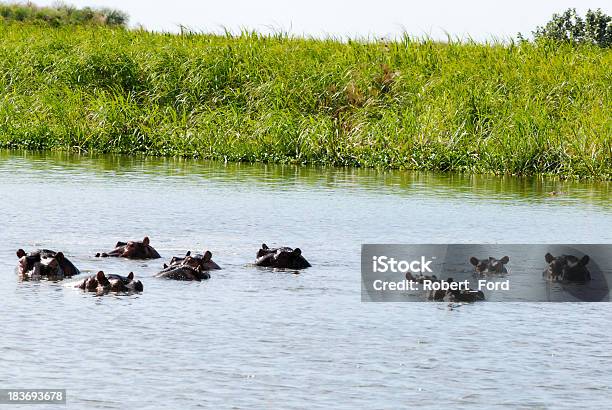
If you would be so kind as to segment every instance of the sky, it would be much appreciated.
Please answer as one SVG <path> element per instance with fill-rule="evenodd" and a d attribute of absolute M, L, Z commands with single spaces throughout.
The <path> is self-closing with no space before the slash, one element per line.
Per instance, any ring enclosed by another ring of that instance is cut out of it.
<path fill-rule="evenodd" d="M 139 24 L 150 30 L 177 32 L 181 25 L 197 31 L 218 32 L 226 28 L 233 32 L 245 29 L 266 33 L 279 31 L 301 36 L 356 38 L 393 38 L 405 31 L 413 36 L 427 36 L 437 39 L 446 39 L 447 33 L 456 38 L 471 38 L 478 41 L 514 38 L 519 31 L 528 36 L 535 27 L 548 21 L 554 12 L 560 12 L 570 7 L 574 7 L 583 14 L 586 10 L 600 8 L 608 14 L 612 14 L 612 3 L 608 0 L 516 0 L 512 1 L 478 0 L 423 0 L 419 1 L 381 0 L 313 0 L 303 1 L 281 0 L 171 0 L 68 0 L 67 3 L 80 7 L 88 6 L 117 8 L 129 12 L 131 25 Z M 52 5 L 55 1 L 51 0 L 33 1 L 39 5 Z"/>

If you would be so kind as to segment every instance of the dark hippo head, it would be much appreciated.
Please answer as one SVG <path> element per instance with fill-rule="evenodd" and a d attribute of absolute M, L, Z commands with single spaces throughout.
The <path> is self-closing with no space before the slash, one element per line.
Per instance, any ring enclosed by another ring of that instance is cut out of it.
<path fill-rule="evenodd" d="M 255 264 L 258 266 L 289 269 L 302 269 L 311 267 L 310 263 L 303 257 L 299 248 L 292 249 L 288 247 L 270 248 L 264 243 L 261 248 L 257 253 L 257 257 Z"/>
<path fill-rule="evenodd" d="M 503 274 L 508 272 L 505 266 L 509 261 L 509 256 L 505 256 L 500 259 L 496 259 L 490 256 L 488 259 L 479 259 L 475 257 L 470 257 L 470 262 L 475 268 L 475 272 L 481 274 Z"/>
<path fill-rule="evenodd" d="M 591 280 L 591 274 L 586 266 L 590 259 L 587 254 L 580 259 L 572 255 L 563 255 L 556 257 L 549 253 L 545 254 L 545 261 L 549 264 L 543 273 L 544 277 L 550 280 L 561 280 L 573 282 L 585 282 Z"/>
<path fill-rule="evenodd" d="M 419 274 L 413 275 L 409 270 L 405 275 L 406 280 L 412 281 L 416 283 L 422 283 L 426 280 L 432 281 L 438 281 L 438 279 L 436 275 L 427 275 Z"/>
<path fill-rule="evenodd" d="M 95 292 L 101 295 L 110 292 L 142 292 L 143 290 L 142 282 L 134 280 L 134 275 L 131 271 L 126 277 L 114 274 L 106 275 L 103 271 L 99 271 L 96 275 L 91 276 L 83 280 L 77 287 L 89 292 Z"/>
<path fill-rule="evenodd" d="M 443 301 L 447 293 L 448 292 L 444 289 L 432 289 L 427 292 L 427 299 L 431 301 Z M 432 280 L 432 282 L 447 282 L 451 283 L 454 281 L 453 278 L 447 278 L 449 279 Z"/>
<path fill-rule="evenodd" d="M 483 292 L 479 290 L 449 287 L 448 289 L 443 289 L 431 290 L 428 292 L 427 299 L 433 301 L 460 302 L 472 302 L 485 300 L 485 296 Z M 450 285 L 457 282 L 452 278 L 438 281 L 447 283 Z"/>
<path fill-rule="evenodd" d="M 485 296 L 483 292 L 479 290 L 467 289 L 462 289 L 460 290 L 452 290 L 448 291 L 445 300 L 452 302 L 467 302 L 469 303 L 479 301 L 485 301 Z"/>
<path fill-rule="evenodd" d="M 97 274 L 86 278 L 76 286 L 83 290 L 90 292 L 96 292 L 100 294 L 107 293 L 110 289 L 110 283 L 103 271 L 99 271 Z"/>
<path fill-rule="evenodd" d="M 45 249 L 37 250 L 28 254 L 23 249 L 19 249 L 16 253 L 19 260 L 18 267 L 19 275 L 24 278 L 37 278 L 44 277 L 52 279 L 61 279 L 65 277 L 70 277 L 80 273 L 80 271 L 65 257 L 63 253 Z"/>
<path fill-rule="evenodd" d="M 98 275 L 94 275 L 84 279 L 77 287 L 90 292 L 96 292 L 98 287 L 99 282 L 97 276 Z M 104 274 L 101 270 L 99 273 L 101 276 L 101 280 L 103 280 L 104 282 L 103 276 Z"/>
<path fill-rule="evenodd" d="M 210 279 L 211 275 L 208 271 L 203 269 L 201 266 L 193 267 L 188 264 L 184 263 L 185 264 L 176 264 L 169 266 L 167 266 L 161 271 L 154 276 L 158 277 L 168 279 L 184 281 L 198 281 Z"/>
<path fill-rule="evenodd" d="M 160 256 L 156 250 L 150 245 L 150 241 L 148 237 L 144 237 L 142 241 L 117 242 L 115 249 L 107 253 L 97 253 L 95 257 L 122 257 L 132 259 L 153 259 L 160 258 Z"/>
<path fill-rule="evenodd" d="M 134 273 L 130 272 L 126 277 L 114 274 L 106 275 L 111 287 L 111 291 L 118 292 L 143 292 L 143 286 L 140 280 L 134 280 Z"/>
<path fill-rule="evenodd" d="M 184 257 L 173 257 L 170 262 L 170 266 L 181 265 L 187 265 L 192 267 L 197 270 L 200 269 L 205 271 L 212 270 L 221 270 L 220 266 L 215 263 L 212 259 L 212 254 L 208 249 L 201 254 L 197 254 L 193 255 L 189 250 Z M 164 265 L 165 269 L 168 265 Z"/>

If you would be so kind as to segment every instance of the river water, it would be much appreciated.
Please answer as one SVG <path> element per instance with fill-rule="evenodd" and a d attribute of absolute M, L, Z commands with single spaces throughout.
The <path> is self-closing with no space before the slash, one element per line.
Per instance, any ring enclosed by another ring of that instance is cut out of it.
<path fill-rule="evenodd" d="M 611 183 L 564 182 L 551 179 L 474 176 L 286 166 L 231 164 L 188 160 L 0 152 L 0 306 L 2 321 L 0 340 L 0 388 L 67 388 L 68 408 L 122 409 L 175 408 L 353 408 L 390 409 L 401 407 L 444 408 L 608 408 L 612 400 L 612 310 L 609 303 L 477 303 L 453 309 L 442 303 L 361 303 L 360 248 L 362 243 L 612 243 Z M 59 283 L 17 281 L 15 249 L 44 248 L 62 251 L 86 274 L 102 270 L 123 275 L 133 270 L 145 286 L 140 295 L 96 297 L 74 288 L 75 279 Z M 202 283 L 168 281 L 152 277 L 164 261 L 187 250 L 210 249 L 222 269 Z M 299 274 L 275 272 L 250 266 L 262 243 L 300 247 L 313 266 Z M 164 259 L 143 262 L 92 257 L 96 252 L 110 250 L 117 241 L 147 236 Z"/>

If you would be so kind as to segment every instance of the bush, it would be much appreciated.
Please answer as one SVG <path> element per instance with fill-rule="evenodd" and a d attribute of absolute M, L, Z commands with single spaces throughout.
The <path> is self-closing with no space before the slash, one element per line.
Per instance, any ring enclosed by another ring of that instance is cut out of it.
<path fill-rule="evenodd" d="M 126 27 L 128 22 L 128 15 L 122 11 L 107 8 L 99 9 L 94 9 L 87 7 L 80 9 L 70 5 L 60 4 L 54 7 L 39 7 L 31 3 L 21 4 L 16 3 L 12 4 L 6 4 L 0 3 L 0 22 L 8 23 L 12 21 L 37 23 L 56 27 L 70 25 L 100 25 L 116 27 Z"/>
<path fill-rule="evenodd" d="M 608 47 L 612 46 L 612 18 L 604 13 L 599 9 L 593 11 L 589 9 L 586 14 L 584 19 L 576 13 L 576 9 L 567 9 L 563 14 L 554 14 L 551 20 L 543 27 L 538 27 L 533 33 L 535 40 L 548 39 L 556 41 L 569 42 L 580 44 L 593 44 L 603 47 Z"/>

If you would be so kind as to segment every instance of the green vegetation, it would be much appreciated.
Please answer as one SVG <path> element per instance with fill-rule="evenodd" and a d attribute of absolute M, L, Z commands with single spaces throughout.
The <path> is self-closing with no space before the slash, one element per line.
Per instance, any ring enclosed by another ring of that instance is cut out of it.
<path fill-rule="evenodd" d="M 588 44 L 578 46 L 550 41 L 482 44 L 403 39 L 394 43 L 300 39 L 280 35 L 267 36 L 245 33 L 237 37 L 193 34 L 173 35 L 99 27 L 67 26 L 54 29 L 32 24 L 0 24 L 0 148 L 52 149 L 211 158 L 233 161 L 253 161 L 528 175 L 542 173 L 567 177 L 612 178 L 612 50 Z"/>
<path fill-rule="evenodd" d="M 0 23 L 16 21 L 49 25 L 53 27 L 57 27 L 67 25 L 101 25 L 125 27 L 128 21 L 128 15 L 121 11 L 107 8 L 97 9 L 93 9 L 88 7 L 81 9 L 61 3 L 53 7 L 39 7 L 29 2 L 24 4 L 18 3 L 0 3 Z"/>
<path fill-rule="evenodd" d="M 576 9 L 567 9 L 563 14 L 554 14 L 551 20 L 544 27 L 538 27 L 533 33 L 534 37 L 536 41 L 542 39 L 566 42 L 571 42 L 577 44 L 595 44 L 601 47 L 612 47 L 612 18 L 604 13 L 599 9 L 595 11 L 589 9 L 586 14 L 584 19 L 576 13 Z"/>

